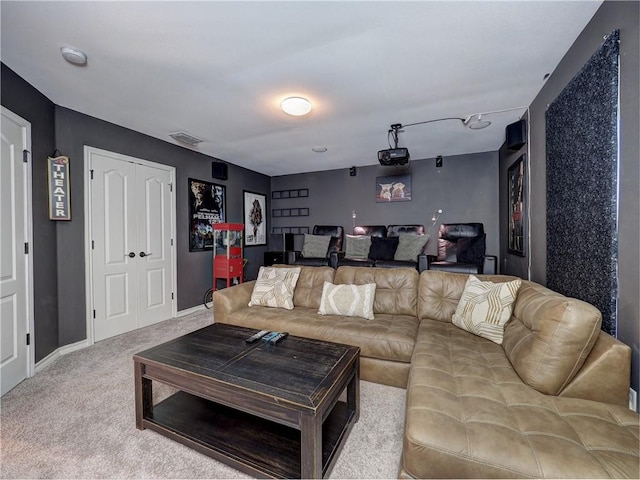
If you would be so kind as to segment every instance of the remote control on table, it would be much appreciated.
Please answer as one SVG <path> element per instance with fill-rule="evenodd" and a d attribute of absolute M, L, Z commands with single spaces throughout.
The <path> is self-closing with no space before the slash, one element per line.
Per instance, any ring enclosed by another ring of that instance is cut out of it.
<path fill-rule="evenodd" d="M 273 338 L 279 334 L 279 332 L 271 332 L 266 335 L 262 337 L 262 340 L 266 342 L 268 342 Z"/>
<path fill-rule="evenodd" d="M 283 333 L 279 333 L 273 337 L 268 340 L 270 344 L 274 344 L 273 345 L 277 344 L 283 340 L 288 336 L 288 332 L 281 332 Z"/>
<path fill-rule="evenodd" d="M 255 334 L 245 340 L 246 343 L 253 343 L 259 339 L 263 337 L 268 333 L 271 331 L 265 330 L 261 330 Z"/>

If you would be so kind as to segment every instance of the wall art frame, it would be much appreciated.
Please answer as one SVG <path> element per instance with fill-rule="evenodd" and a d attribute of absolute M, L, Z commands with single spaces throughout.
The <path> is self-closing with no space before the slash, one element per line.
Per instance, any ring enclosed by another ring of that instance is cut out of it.
<path fill-rule="evenodd" d="M 402 202 L 411 201 L 411 193 L 412 187 L 410 174 L 402 174 L 404 175 L 399 175 L 376 177 L 376 181 L 375 190 L 376 194 L 375 199 L 377 203 Z"/>
<path fill-rule="evenodd" d="M 526 183 L 526 159 L 525 155 L 521 155 L 508 169 L 508 202 L 509 208 L 508 253 L 521 256 L 526 256 L 527 235 L 526 220 L 526 204 L 527 200 Z"/>
<path fill-rule="evenodd" d="M 189 252 L 213 250 L 213 224 L 225 222 L 226 206 L 226 186 L 196 179 L 188 178 L 189 212 Z"/>
<path fill-rule="evenodd" d="M 246 247 L 267 245 L 267 214 L 266 195 L 261 193 L 243 190 L 243 222 L 245 227 L 244 238 Z"/>

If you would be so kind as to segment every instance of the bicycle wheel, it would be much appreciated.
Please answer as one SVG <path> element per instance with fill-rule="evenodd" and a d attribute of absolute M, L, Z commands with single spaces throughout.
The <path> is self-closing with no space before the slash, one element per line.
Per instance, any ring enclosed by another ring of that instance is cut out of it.
<path fill-rule="evenodd" d="M 212 307 L 213 303 L 213 290 L 211 287 L 204 295 L 203 299 L 203 303 L 206 308 L 209 309 Z"/>

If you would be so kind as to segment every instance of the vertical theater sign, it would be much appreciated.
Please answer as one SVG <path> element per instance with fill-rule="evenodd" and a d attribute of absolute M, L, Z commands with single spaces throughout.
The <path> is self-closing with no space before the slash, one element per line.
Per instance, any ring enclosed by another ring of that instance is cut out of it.
<path fill-rule="evenodd" d="M 70 207 L 69 157 L 64 156 L 59 156 L 54 158 L 48 157 L 49 218 L 52 220 L 71 220 Z"/>

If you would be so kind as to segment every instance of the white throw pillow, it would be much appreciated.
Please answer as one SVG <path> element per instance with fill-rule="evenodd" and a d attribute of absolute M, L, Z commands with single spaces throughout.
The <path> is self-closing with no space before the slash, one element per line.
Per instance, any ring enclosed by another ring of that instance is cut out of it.
<path fill-rule="evenodd" d="M 503 283 L 495 283 L 487 281 L 482 281 L 473 275 L 470 275 L 466 283 L 462 295 L 452 319 L 454 325 L 465 330 L 499 344 L 502 344 L 505 325 L 510 319 L 518 290 L 521 284 L 521 279 Z"/>
<path fill-rule="evenodd" d="M 260 267 L 257 279 L 248 306 L 260 305 L 261 306 L 284 308 L 290 310 L 294 308 L 293 301 L 294 291 L 301 271 L 300 267 L 292 268 Z"/>
<path fill-rule="evenodd" d="M 359 285 L 349 284 L 344 284 L 336 285 L 325 281 L 324 283 L 320 306 L 318 312 L 321 315 L 338 315 L 354 317 L 360 317 L 371 320 L 374 319 L 373 306 L 375 295 L 376 283 Z"/>

